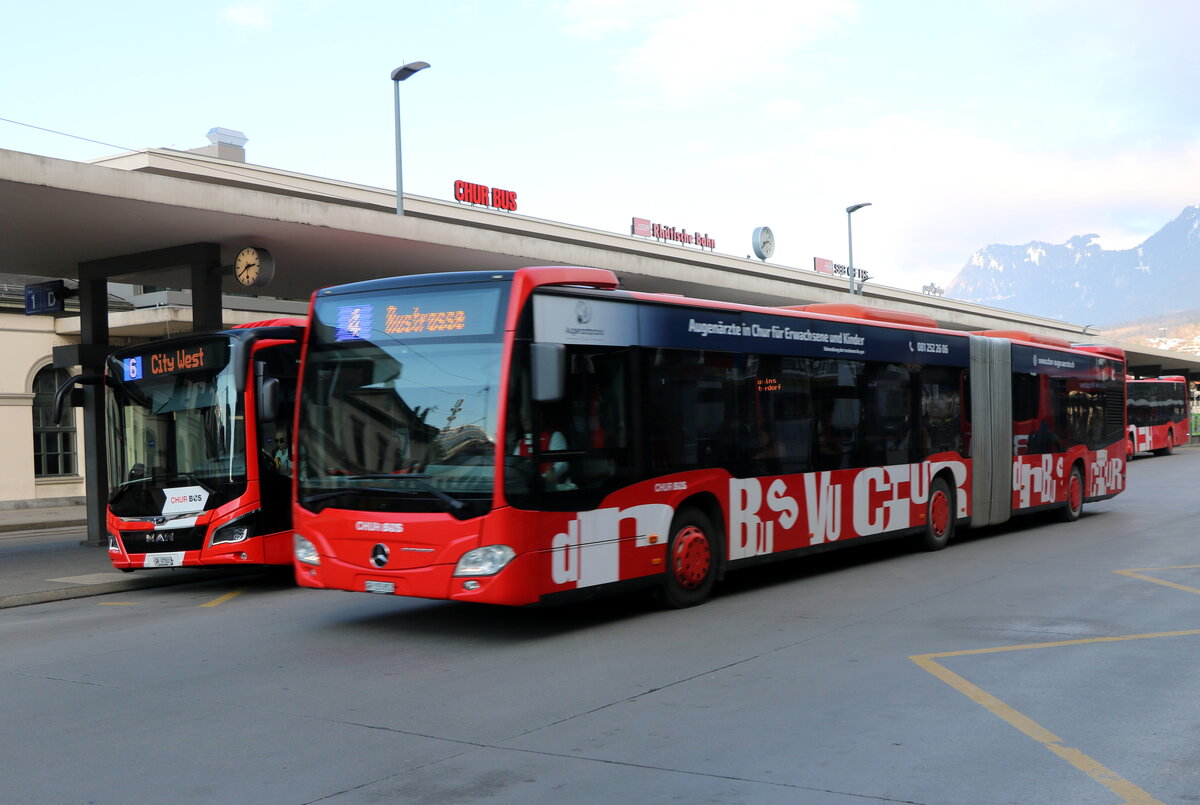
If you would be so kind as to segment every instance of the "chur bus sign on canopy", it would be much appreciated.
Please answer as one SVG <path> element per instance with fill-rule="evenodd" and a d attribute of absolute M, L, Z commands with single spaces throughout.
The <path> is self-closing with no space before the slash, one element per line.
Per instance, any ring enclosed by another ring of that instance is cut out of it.
<path fill-rule="evenodd" d="M 458 180 L 454 184 L 454 197 L 456 201 L 514 212 L 517 210 L 517 192 L 489 187 L 485 185 Z"/>

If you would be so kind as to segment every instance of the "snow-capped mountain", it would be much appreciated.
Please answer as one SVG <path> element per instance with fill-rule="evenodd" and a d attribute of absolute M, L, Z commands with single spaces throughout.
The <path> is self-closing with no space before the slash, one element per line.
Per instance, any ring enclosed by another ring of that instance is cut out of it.
<path fill-rule="evenodd" d="M 1105 250 L 1095 243 L 1097 235 L 1079 235 L 1060 245 L 1034 241 L 1022 246 L 992 245 L 975 252 L 947 287 L 946 296 L 1019 312 L 1085 324 L 1104 326 L 1183 309 L 1200 308 L 1200 206 L 1191 206 L 1136 248 L 1125 250 Z"/>

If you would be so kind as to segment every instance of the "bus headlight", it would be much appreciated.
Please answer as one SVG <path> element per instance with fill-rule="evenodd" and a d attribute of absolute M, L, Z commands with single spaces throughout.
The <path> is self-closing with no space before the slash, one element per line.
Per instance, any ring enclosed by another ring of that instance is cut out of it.
<path fill-rule="evenodd" d="M 455 569 L 454 576 L 458 577 L 467 576 L 491 576 L 500 572 L 515 556 L 515 552 L 511 547 L 504 545 L 493 545 L 472 550 L 464 554 L 459 560 Z"/>
<path fill-rule="evenodd" d="M 211 537 L 211 545 L 226 543 L 236 543 L 244 541 L 254 536 L 254 514 L 240 518 L 217 529 Z"/>
<path fill-rule="evenodd" d="M 121 549 L 117 537 L 112 531 L 107 531 L 108 543 L 108 551 L 111 553 L 120 553 Z"/>
<path fill-rule="evenodd" d="M 320 558 L 316 548 L 312 542 L 298 534 L 293 534 L 294 546 L 294 554 L 297 561 L 305 564 L 314 565 L 320 565 Z"/>

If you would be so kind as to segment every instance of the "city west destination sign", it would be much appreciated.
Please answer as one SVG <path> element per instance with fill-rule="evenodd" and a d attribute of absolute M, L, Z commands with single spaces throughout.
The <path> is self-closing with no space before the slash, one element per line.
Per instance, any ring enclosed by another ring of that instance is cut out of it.
<path fill-rule="evenodd" d="M 682 245 L 688 245 L 697 246 L 703 249 L 715 250 L 715 240 L 706 234 L 697 233 L 671 226 L 654 223 L 647 219 L 632 217 L 631 235 L 676 242 Z"/>

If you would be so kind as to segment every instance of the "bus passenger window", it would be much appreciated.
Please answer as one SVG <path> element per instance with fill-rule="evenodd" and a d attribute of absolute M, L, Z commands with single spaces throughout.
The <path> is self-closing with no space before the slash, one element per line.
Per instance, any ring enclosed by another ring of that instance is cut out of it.
<path fill-rule="evenodd" d="M 810 378 L 810 359 L 757 354 L 748 361 L 747 366 L 753 401 L 749 409 L 754 415 L 753 435 L 749 445 L 749 475 L 773 475 L 806 472 L 811 469 L 813 418 Z"/>
<path fill-rule="evenodd" d="M 918 459 L 922 460 L 932 455 L 944 452 L 962 452 L 964 447 L 961 420 L 962 402 L 960 398 L 960 385 L 961 370 L 948 367 L 925 366 L 919 373 L 920 393 L 918 432 Z"/>
<path fill-rule="evenodd" d="M 646 375 L 649 381 L 648 416 L 652 469 L 657 473 L 668 473 L 704 467 L 729 467 L 737 463 L 736 436 L 729 424 L 739 422 L 737 356 L 721 352 L 656 349 L 647 351 Z"/>
<path fill-rule="evenodd" d="M 816 432 L 813 456 L 813 468 L 818 471 L 850 468 L 858 466 L 857 442 L 861 410 L 861 394 L 860 387 L 862 363 L 843 360 L 815 360 L 812 380 L 813 403 Z"/>

